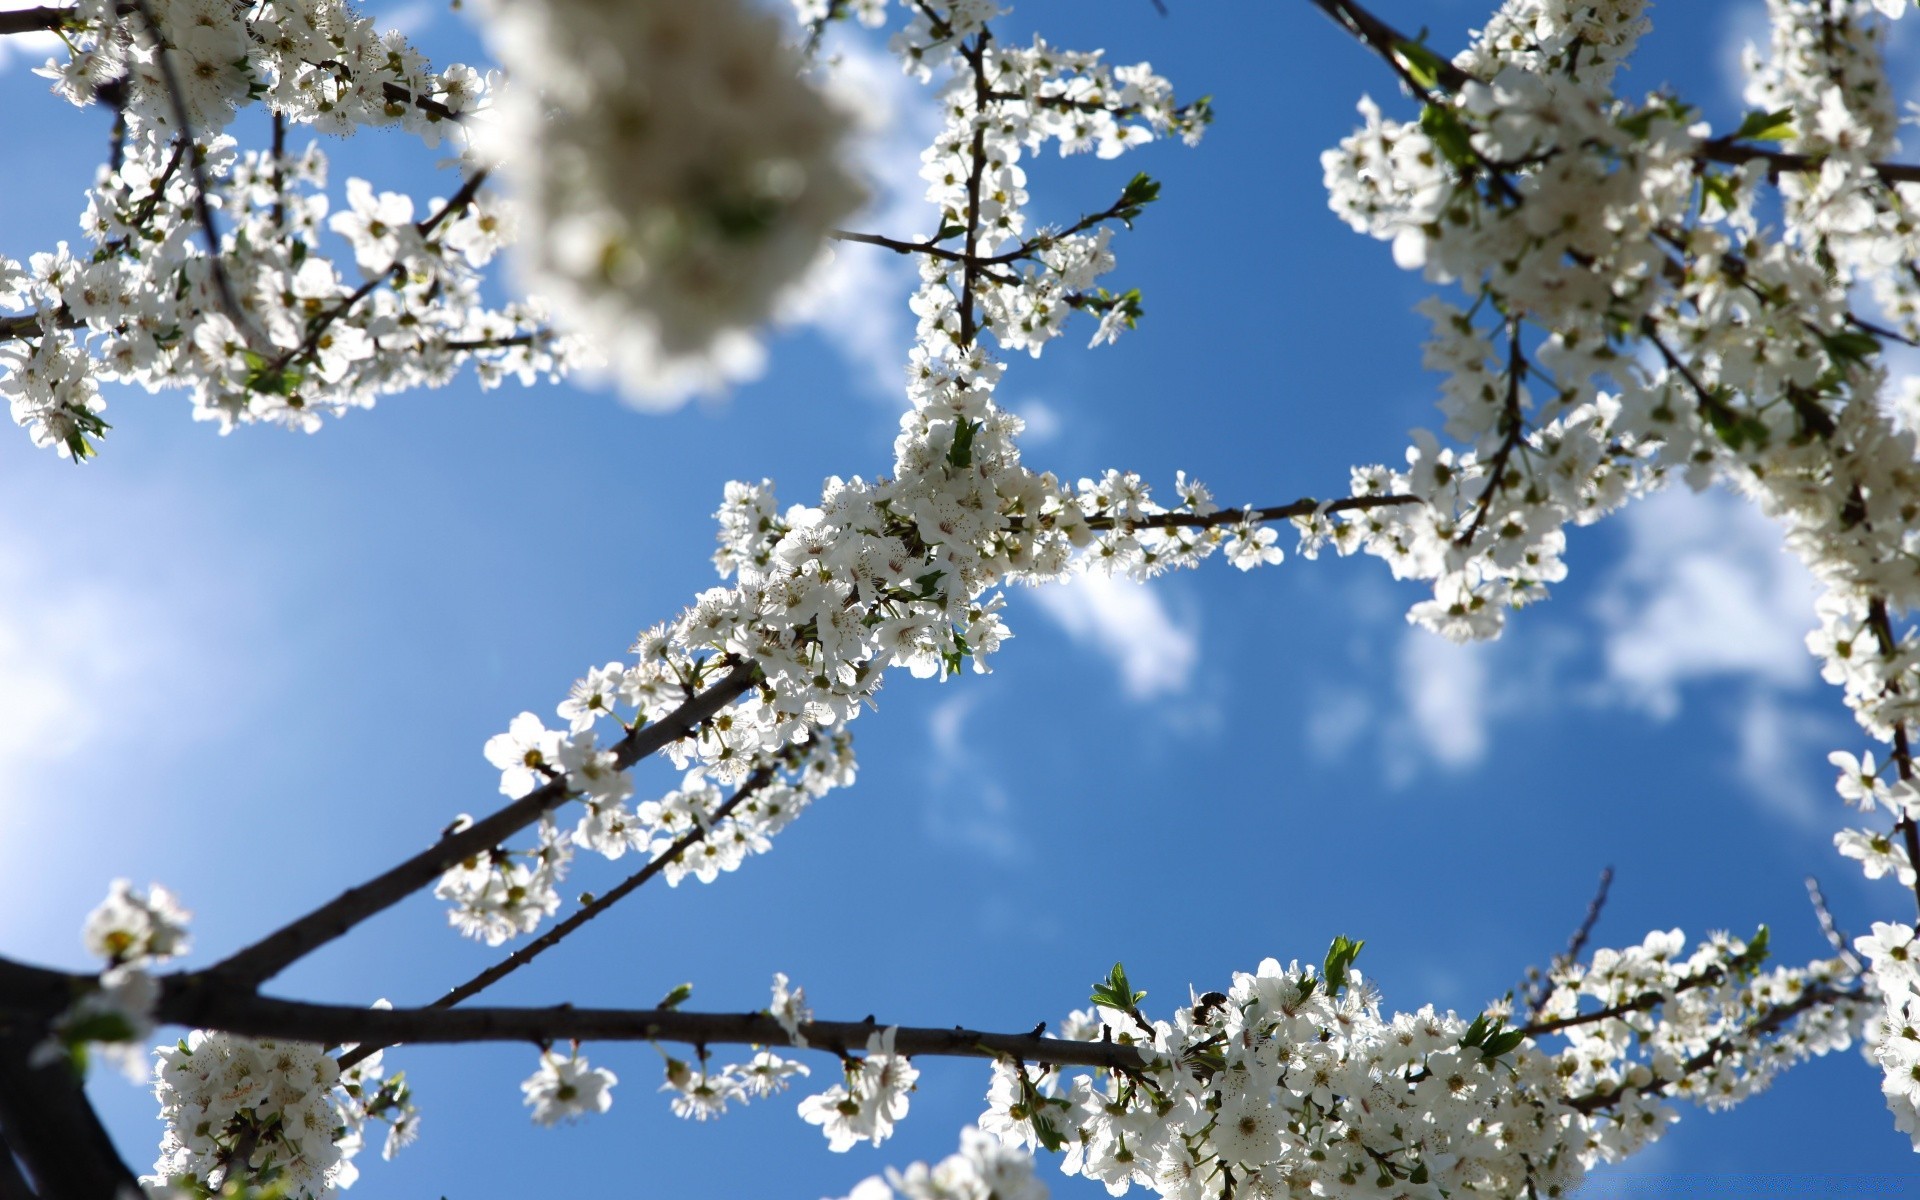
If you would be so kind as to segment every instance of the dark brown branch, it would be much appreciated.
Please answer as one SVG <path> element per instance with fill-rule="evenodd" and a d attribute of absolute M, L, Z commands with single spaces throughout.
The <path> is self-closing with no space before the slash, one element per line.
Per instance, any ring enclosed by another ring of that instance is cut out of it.
<path fill-rule="evenodd" d="M 208 181 L 176 70 L 160 25 L 154 17 L 148 0 L 134 0 L 134 5 L 152 38 L 180 138 L 188 145 L 186 159 L 193 185 L 193 205 L 208 250 L 210 275 L 219 305 L 248 343 L 255 341 L 253 326 L 240 305 L 224 265 L 220 235 L 211 206 Z"/>
<path fill-rule="evenodd" d="M 123 1162 L 88 1101 L 81 1081 L 63 1055 L 38 1067 L 29 1063 L 35 1047 L 44 1039 L 51 1012 L 40 1021 L 0 1021 L 0 1125 L 7 1145 L 32 1176 L 38 1195 L 46 1200 L 120 1200 L 125 1195 L 142 1195 L 133 1173 Z M 71 996 L 71 985 L 62 982 L 59 990 Z M 11 986 L 0 990 L 11 999 Z"/>
<path fill-rule="evenodd" d="M 1838 926 L 1828 905 L 1816 877 L 1809 875 L 1804 881 L 1822 933 L 1837 955 L 1847 962 L 1849 967 L 1856 975 L 1864 973 L 1864 965 Z"/>
<path fill-rule="evenodd" d="M 1485 486 L 1475 506 L 1475 515 L 1467 528 L 1454 543 L 1463 550 L 1471 547 L 1493 506 L 1494 499 L 1502 484 L 1507 466 L 1515 449 L 1525 441 L 1525 422 L 1521 402 L 1521 388 L 1527 365 L 1520 346 L 1520 321 L 1509 317 L 1508 385 L 1500 419 L 1503 437 L 1491 461 Z"/>
<path fill-rule="evenodd" d="M 1898 652 L 1898 643 L 1893 631 L 1885 597 L 1874 597 L 1869 603 L 1868 623 L 1883 659 L 1893 660 Z M 1908 859 L 1909 868 L 1917 873 L 1913 885 L 1917 905 L 1920 905 L 1920 831 L 1911 817 L 1903 813 L 1896 822 L 1895 828 L 1901 837 Z M 1906 726 L 1903 721 L 1894 725 L 1893 758 L 1898 776 L 1905 783 L 1914 779 L 1913 757 Z M 1889 689 L 1897 693 L 1898 685 L 1890 682 Z"/>
<path fill-rule="evenodd" d="M 981 188 L 986 162 L 984 120 L 976 119 L 970 148 L 971 164 L 967 187 L 967 204 L 962 287 L 960 345 L 964 348 L 971 347 L 977 338 L 974 291 L 981 267 L 977 261 Z M 988 103 L 989 86 L 986 78 L 984 53 L 989 35 L 984 27 L 976 36 L 971 49 L 962 43 L 961 51 L 972 71 L 974 79 L 974 110 L 977 118 L 983 116 Z"/>
<path fill-rule="evenodd" d="M 45 32 L 59 30 L 75 19 L 76 10 L 72 8 L 36 7 L 0 12 L 0 36 L 5 36 L 33 32 Z"/>
<path fill-rule="evenodd" d="M 758 770 L 708 817 L 708 828 L 697 828 L 680 837 L 667 850 L 618 885 L 594 899 L 539 937 L 435 1000 L 429 1007 L 446 1008 L 459 1004 L 533 960 L 646 883 L 698 843 L 704 841 L 712 824 L 725 819 L 742 803 L 774 780 L 774 768 L 764 767 Z M 363 1044 L 339 1057 L 342 1071 L 383 1048 L 378 1045 Z"/>
<path fill-rule="evenodd" d="M 1432 99 L 1427 88 L 1412 75 L 1398 48 L 1401 43 L 1412 41 L 1352 0 L 1308 0 L 1392 67 L 1413 94 L 1424 99 Z M 1447 92 L 1457 91 L 1473 80 L 1470 75 L 1456 67 L 1443 55 L 1436 55 L 1439 65 L 1436 73 L 1437 81 Z"/>
<path fill-rule="evenodd" d="M 1419 498 L 1409 495 L 1394 494 L 1381 496 L 1355 496 L 1324 503 L 1311 498 L 1304 498 L 1284 505 L 1247 509 L 1222 509 L 1209 514 L 1169 513 L 1130 519 L 1103 517 L 1089 519 L 1088 528 L 1098 531 L 1124 526 L 1128 530 L 1187 528 L 1201 529 L 1237 525 L 1245 521 L 1260 523 L 1309 516 L 1318 511 L 1329 513 L 1360 511 L 1420 503 Z M 1008 528 L 1016 532 L 1026 527 L 1023 518 L 1011 518 Z"/>
<path fill-rule="evenodd" d="M 1603 911 L 1614 875 L 1614 869 L 1610 865 L 1603 868 L 1595 894 L 1590 901 L 1584 918 L 1570 939 L 1566 950 L 1554 960 L 1549 969 L 1539 980 L 1537 989 L 1528 1006 L 1531 1020 L 1538 1020 L 1553 988 L 1552 972 L 1577 962 Z"/>
<path fill-rule="evenodd" d="M 525 333 L 496 338 L 450 340 L 439 343 L 443 349 L 458 352 L 469 352 L 509 348 L 534 345 L 549 339 L 554 335 L 550 329 L 539 329 Z"/>
<path fill-rule="evenodd" d="M 453 1043 L 658 1040 L 700 1045 L 788 1045 L 791 1039 L 768 1013 L 702 1013 L 671 1009 L 590 1009 L 563 1004 L 549 1007 L 428 1007 L 384 1009 L 290 1001 L 235 989 L 209 971 L 163 975 L 154 1015 L 157 1023 L 324 1044 L 449 1044 Z M 1068 1041 L 1043 1036 L 1044 1025 L 1025 1033 L 993 1033 L 965 1029 L 900 1026 L 894 1048 L 898 1054 L 1013 1059 L 1057 1065 L 1139 1070 L 1147 1060 L 1129 1043 Z M 70 999 L 98 984 L 95 976 L 47 969 L 0 958 L 0 1017 L 22 1036 L 37 1040 Z M 810 1047 L 842 1055 L 863 1051 L 869 1035 L 883 1028 L 872 1017 L 859 1021 L 814 1021 L 801 1027 Z M 0 1087 L 0 1103 L 12 1094 Z"/>
<path fill-rule="evenodd" d="M 391 82 L 383 82 L 383 96 L 391 103 L 414 106 L 422 111 L 446 120 L 461 122 L 465 115 L 450 108 L 443 103 L 414 93 L 401 85 Z"/>
<path fill-rule="evenodd" d="M 305 1003 L 237 993 L 199 975 L 166 977 L 156 1015 L 165 1023 L 319 1043 L 438 1044 L 486 1042 L 666 1041 L 698 1045 L 788 1045 L 786 1031 L 766 1013 L 702 1013 L 671 1009 L 590 1009 L 561 1005 L 543 1008 L 499 1007 L 381 1009 Z M 965 1029 L 902 1027 L 895 1037 L 895 1052 L 908 1056 L 1003 1057 L 1061 1065 L 1137 1069 L 1145 1063 L 1139 1052 L 1125 1043 L 1064 1041 L 1031 1033 L 999 1034 Z M 868 1037 L 882 1027 L 869 1021 L 815 1021 L 801 1028 L 811 1047 L 842 1055 L 863 1051 Z"/>
<path fill-rule="evenodd" d="M 572 795 L 563 777 L 547 783 L 477 823 L 447 835 L 427 849 L 280 928 L 263 939 L 195 975 L 214 991 L 249 992 L 294 962 L 438 878 L 447 869 L 499 843 Z M 756 663 L 737 663 L 719 683 L 691 698 L 662 720 L 636 729 L 612 747 L 617 767 L 624 769 L 691 733 L 744 693 L 760 678 Z M 318 1037 L 319 1041 L 367 1041 L 366 1037 Z"/>
<path fill-rule="evenodd" d="M 1816 1007 L 1866 999 L 1866 993 L 1859 987 L 1843 990 L 1816 984 L 1791 1001 L 1776 1007 L 1741 1031 L 1741 1038 L 1757 1038 L 1781 1029 L 1791 1020 Z M 1690 1077 L 1715 1062 L 1733 1048 L 1736 1038 L 1722 1037 L 1714 1040 L 1708 1047 L 1681 1064 L 1679 1079 Z M 1629 1089 L 1625 1084 L 1580 1097 L 1569 1097 L 1566 1104 L 1577 1111 L 1588 1114 L 1610 1107 L 1619 1101 Z M 1643 1095 L 1659 1094 L 1679 1080 L 1656 1076 L 1648 1084 L 1632 1089 Z"/>
<path fill-rule="evenodd" d="M 1694 156 L 1697 160 L 1739 165 L 1754 161 L 1765 161 L 1774 174 L 1785 172 L 1798 173 L 1820 172 L 1826 157 L 1775 150 L 1736 140 L 1731 134 L 1702 143 Z M 1920 182 L 1920 165 L 1883 162 L 1874 162 L 1867 165 L 1887 184 Z"/>

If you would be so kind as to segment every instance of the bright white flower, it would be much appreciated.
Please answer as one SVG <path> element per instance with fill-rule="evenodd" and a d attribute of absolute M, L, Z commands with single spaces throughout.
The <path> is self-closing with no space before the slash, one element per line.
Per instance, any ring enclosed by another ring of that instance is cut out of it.
<path fill-rule="evenodd" d="M 848 120 L 801 78 L 778 21 L 741 0 L 664 0 L 638 5 L 592 0 L 489 3 L 491 41 L 515 81 L 496 105 L 492 149 L 512 179 L 523 211 L 521 261 L 530 284 L 605 352 L 627 397 L 650 408 L 675 404 L 690 391 L 756 373 L 761 356 L 750 335 L 821 253 L 826 233 L 854 209 L 862 194 L 838 159 Z"/>
<path fill-rule="evenodd" d="M 537 1123 L 551 1126 L 561 1119 L 576 1120 L 583 1114 L 606 1112 L 611 1104 L 611 1088 L 617 1081 L 615 1074 L 604 1068 L 594 1068 L 576 1051 L 567 1058 L 562 1058 L 550 1049 L 542 1051 L 539 1068 L 522 1085 L 525 1104 L 533 1109 L 532 1118 Z"/>
<path fill-rule="evenodd" d="M 490 738 L 483 749 L 488 761 L 503 771 L 500 791 L 513 799 L 522 796 L 548 780 L 547 772 L 554 768 L 562 734 L 546 729 L 539 718 L 531 712 L 522 712 L 511 722 L 508 731 Z"/>
<path fill-rule="evenodd" d="M 186 951 L 188 947 L 186 924 L 191 916 L 164 887 L 154 883 L 145 893 L 134 890 L 127 879 L 117 879 L 111 884 L 108 898 L 89 915 L 83 929 L 83 940 L 88 951 L 115 964 L 159 963 Z"/>
<path fill-rule="evenodd" d="M 792 1045 L 798 1048 L 807 1048 L 808 1042 L 799 1030 L 801 1026 L 811 1021 L 813 1017 L 813 1010 L 806 1005 L 804 988 L 790 987 L 788 977 L 783 973 L 776 973 L 773 980 L 772 997 L 769 1012 L 788 1035 Z"/>

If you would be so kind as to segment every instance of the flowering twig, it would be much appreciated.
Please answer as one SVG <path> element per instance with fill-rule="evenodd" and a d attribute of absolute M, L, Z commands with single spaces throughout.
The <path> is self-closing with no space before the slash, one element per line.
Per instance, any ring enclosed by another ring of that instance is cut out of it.
<path fill-rule="evenodd" d="M 1864 972 L 1864 965 L 1846 937 L 1839 928 L 1832 914 L 1816 877 L 1808 875 L 1804 881 L 1822 933 L 1839 957 L 1845 960 L 1852 971 L 1857 974 Z"/>
<path fill-rule="evenodd" d="M 1540 976 L 1534 994 L 1527 1005 L 1531 1020 L 1538 1020 L 1553 987 L 1552 977 L 1553 972 L 1577 961 L 1602 913 L 1608 897 L 1614 874 L 1613 866 L 1603 867 L 1595 894 L 1590 901 L 1584 918 L 1570 939 L 1566 950 L 1553 961 L 1548 970 Z"/>
<path fill-rule="evenodd" d="M 541 786 L 484 819 L 441 838 L 436 844 L 368 881 L 353 888 L 199 974 L 230 990 L 249 991 L 301 958 L 431 882 L 455 864 L 494 846 L 572 795 L 564 777 Z M 662 720 L 635 729 L 612 747 L 616 768 L 624 769 L 698 729 L 705 722 L 744 693 L 760 678 L 756 663 L 738 662 L 720 682 L 686 701 Z M 348 1037 L 329 1040 L 352 1041 L 368 1039 Z"/>
<path fill-rule="evenodd" d="M 193 185 L 193 206 L 208 250 L 210 274 L 220 308 L 250 343 L 256 341 L 253 324 L 240 305 L 223 262 L 221 238 L 209 199 L 209 184 L 179 79 L 164 36 L 147 0 L 135 0 L 135 7 L 154 41 L 156 54 L 180 137 L 188 148 L 186 159 Z"/>
<path fill-rule="evenodd" d="M 755 771 L 738 789 L 708 817 L 705 826 L 689 831 L 638 871 L 582 907 L 546 933 L 441 996 L 427 1007 L 446 1008 L 459 1004 L 533 960 L 646 883 L 707 837 L 713 825 L 731 814 L 741 804 L 772 782 L 775 773 L 770 766 Z M 340 1065 L 343 1070 L 380 1049 L 378 1045 L 364 1044 L 340 1057 Z"/>

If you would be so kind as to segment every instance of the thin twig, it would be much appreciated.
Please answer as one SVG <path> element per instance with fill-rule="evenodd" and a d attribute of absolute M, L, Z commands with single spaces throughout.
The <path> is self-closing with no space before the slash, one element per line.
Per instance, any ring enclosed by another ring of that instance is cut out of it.
<path fill-rule="evenodd" d="M 1808 874 L 1804 882 L 1819 925 L 1823 935 L 1839 957 L 1845 961 L 1852 972 L 1857 975 L 1864 973 L 1864 964 L 1853 949 L 1849 941 L 1838 927 L 1816 877 Z"/>
<path fill-rule="evenodd" d="M 1531 1020 L 1538 1020 L 1551 993 L 1553 973 L 1578 961 L 1604 909 L 1614 875 L 1613 866 L 1603 867 L 1595 894 L 1590 901 L 1584 918 L 1570 939 L 1567 947 L 1553 962 L 1540 979 L 1535 993 L 1528 1005 Z"/>
<path fill-rule="evenodd" d="M 445 1008 L 455 1006 L 521 968 L 642 886 L 707 837 L 715 824 L 727 817 L 745 801 L 773 781 L 774 768 L 762 766 L 708 817 L 705 825 L 688 832 L 639 870 L 605 893 L 598 896 L 541 936 L 439 997 L 428 1007 Z M 379 1045 L 363 1044 L 341 1056 L 338 1067 L 343 1071 L 381 1049 Z"/>
<path fill-rule="evenodd" d="M 194 189 L 193 204 L 208 250 L 210 274 L 219 305 L 248 343 L 257 341 L 252 323 L 240 305 L 223 262 L 220 236 L 209 197 L 209 184 L 174 64 L 160 26 L 154 17 L 148 0 L 134 0 L 134 5 L 155 43 L 155 50 L 180 136 L 188 146 L 186 158 Z"/>
<path fill-rule="evenodd" d="M 343 935 L 368 918 L 405 898 L 466 858 L 493 847 L 572 796 L 564 776 L 538 788 L 482 820 L 443 837 L 432 846 L 285 925 L 260 940 L 195 975 L 216 989 L 247 993 L 305 955 Z M 756 683 L 760 675 L 757 663 L 737 662 L 720 682 L 691 698 L 661 720 L 635 729 L 612 747 L 617 769 L 623 769 L 692 733 Z M 348 1037 L 318 1040 L 357 1041 L 369 1039 Z"/>

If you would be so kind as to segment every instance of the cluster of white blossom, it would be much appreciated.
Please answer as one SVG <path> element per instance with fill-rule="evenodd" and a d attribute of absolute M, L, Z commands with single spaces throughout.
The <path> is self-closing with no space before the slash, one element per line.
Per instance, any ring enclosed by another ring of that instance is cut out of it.
<path fill-rule="evenodd" d="M 689 0 L 636 4 L 607 0 L 502 0 L 487 6 L 489 41 L 510 75 L 483 141 L 510 177 L 523 215 L 520 258 L 528 286 L 551 301 L 565 324 L 584 333 L 608 359 L 628 398 L 647 406 L 676 404 L 689 392 L 758 373 L 761 355 L 752 334 L 821 255 L 827 233 L 857 207 L 863 195 L 840 158 L 849 119 L 803 79 L 779 21 L 743 0 Z"/>
<path fill-rule="evenodd" d="M 1841 960 L 1760 972 L 1765 945 L 1715 935 L 1688 955 L 1678 930 L 1559 969 L 1540 1012 L 1509 1029 L 1505 1003 L 1472 1020 L 1429 1008 L 1384 1017 L 1376 993 L 1350 965 L 1359 944 L 1337 942 L 1324 971 L 1266 960 L 1254 974 L 1238 973 L 1228 991 L 1201 994 L 1167 1020 L 1149 1020 L 1121 970 L 1095 994 L 1096 1007 L 1071 1016 L 1061 1036 L 1136 1047 L 1144 1058 L 1141 1068 L 1069 1075 L 1053 1067 L 997 1062 L 981 1126 L 1015 1148 L 1063 1150 L 1062 1170 L 1102 1182 L 1116 1196 L 1136 1183 L 1177 1200 L 1294 1196 L 1566 1195 L 1596 1161 L 1616 1161 L 1656 1140 L 1674 1117 L 1664 1098 L 1680 1094 L 1720 1107 L 1761 1089 L 1785 1065 L 1849 1045 L 1867 1009 Z M 1539 1040 L 1554 1033 L 1568 1044 L 1550 1051 Z"/>
<path fill-rule="evenodd" d="M 418 1120 L 403 1078 L 383 1079 L 379 1052 L 342 1071 L 336 1059 L 318 1046 L 196 1030 L 173 1047 L 157 1048 L 153 1087 L 167 1126 L 149 1184 L 189 1188 L 191 1194 L 217 1193 L 228 1181 L 278 1185 L 288 1198 L 314 1200 L 352 1184 L 359 1174 L 352 1160 L 362 1146 L 366 1121 L 377 1118 L 390 1124 L 382 1155 L 388 1159 L 417 1135 Z"/>
<path fill-rule="evenodd" d="M 469 67 L 432 72 L 398 34 L 383 35 L 337 0 L 232 5 L 228 0 L 171 0 L 150 5 L 171 49 L 190 128 L 179 129 L 155 44 L 137 7 L 88 1 L 67 18 L 68 57 L 44 70 L 74 103 L 112 102 L 124 116 L 125 134 L 86 200 L 83 249 L 34 254 L 25 265 L 0 258 L 0 326 L 0 393 L 35 443 L 83 459 L 106 427 L 98 385 L 109 380 L 190 391 L 196 418 L 232 425 L 261 419 L 312 431 L 324 415 L 370 405 L 381 395 L 445 382 L 471 360 L 484 386 L 557 374 L 565 357 L 537 301 L 493 306 L 482 298 L 482 271 L 511 233 L 511 217 L 480 188 L 480 173 L 416 221 L 411 198 L 348 180 L 345 207 L 329 212 L 325 158 L 314 145 L 298 151 L 285 145 L 288 124 L 338 134 L 369 125 L 401 124 L 433 144 L 486 100 L 487 86 Z M 245 151 L 226 134 L 235 107 L 259 98 L 272 108 L 272 147 Z M 333 261 L 327 231 L 343 239 L 359 268 L 357 282 Z M 212 222 L 223 222 L 216 259 L 206 252 Z"/>
<path fill-rule="evenodd" d="M 864 1057 L 846 1059 L 843 1082 L 802 1100 L 797 1109 L 802 1120 L 820 1126 L 832 1150 L 841 1153 L 863 1140 L 877 1146 L 890 1136 L 894 1126 L 909 1110 L 909 1093 L 914 1089 L 919 1073 L 907 1058 L 893 1053 L 897 1027 L 890 1027 L 870 1034 Z"/>
<path fill-rule="evenodd" d="M 617 1075 L 604 1068 L 594 1068 L 576 1049 L 564 1059 L 549 1048 L 542 1051 L 538 1069 L 522 1085 L 525 1103 L 533 1109 L 532 1119 L 543 1125 L 551 1125 L 563 1119 L 575 1120 L 583 1114 L 607 1111 L 612 1101 L 611 1089 L 617 1082 Z"/>
<path fill-rule="evenodd" d="M 786 1090 L 795 1076 L 807 1076 L 811 1072 L 804 1064 L 785 1058 L 767 1049 L 758 1049 L 746 1063 L 730 1063 L 715 1068 L 703 1056 L 697 1069 L 677 1059 L 668 1058 L 666 1076 L 660 1090 L 671 1094 L 671 1108 L 678 1117 L 703 1121 L 720 1116 L 733 1104 L 774 1095 Z"/>
<path fill-rule="evenodd" d="M 78 106 L 106 102 L 124 115 L 130 136 L 160 144 L 187 133 L 204 140 L 226 128 L 238 109 L 260 99 L 287 119 L 329 134 L 348 134 L 362 127 L 399 124 L 435 146 L 449 126 L 484 105 L 490 87 L 473 68 L 455 64 L 437 73 L 398 32 L 384 32 L 342 0 L 267 0 L 240 4 L 229 0 L 148 0 L 141 4 L 80 0 L 62 22 L 62 38 L 70 52 L 37 72 L 54 80 L 54 90 Z M 183 109 L 189 128 L 182 130 L 175 102 Z"/>
<path fill-rule="evenodd" d="M 817 731 L 807 740 L 759 754 L 731 798 L 712 782 L 705 767 L 687 770 L 680 787 L 657 799 L 629 807 L 631 776 L 615 767 L 613 752 L 596 749 L 591 725 L 596 716 L 613 716 L 617 704 L 644 704 L 624 683 L 644 673 L 613 663 L 592 672 L 574 691 L 589 689 L 590 701 L 571 699 L 560 706 L 561 716 L 577 711 L 572 734 L 546 730 L 534 714 L 524 713 L 486 745 L 487 756 L 503 770 L 502 792 L 518 798 L 549 778 L 562 779 L 584 808 L 570 834 L 549 814 L 539 822 L 537 844 L 524 852 L 494 847 L 448 869 L 435 888 L 435 896 L 452 902 L 448 919 L 462 933 L 494 945 L 532 930 L 561 907 L 558 887 L 577 847 L 616 861 L 632 850 L 654 864 L 671 887 L 689 875 L 706 884 L 771 847 L 771 840 L 818 797 L 853 782 L 856 768 L 849 735 L 837 729 Z M 456 829 L 471 821 L 463 814 Z"/>
<path fill-rule="evenodd" d="M 1785 525 L 1788 543 L 1825 587 L 1809 646 L 1868 732 L 1891 748 L 1884 765 L 1841 753 L 1841 796 L 1886 824 L 1839 833 L 1840 853 L 1915 890 L 1916 818 L 1909 731 L 1920 708 L 1920 646 L 1908 615 L 1920 607 L 1920 469 L 1913 430 L 1897 421 L 1876 358 L 1883 337 L 1916 332 L 1916 187 L 1877 159 L 1898 149 L 1880 16 L 1898 16 L 1905 5 L 1854 0 L 1777 0 L 1769 53 L 1749 55 L 1751 113 L 1736 131 L 1718 137 L 1671 97 L 1629 103 L 1609 93 L 1607 63 L 1646 26 L 1638 4 L 1511 0 L 1475 47 L 1447 66 L 1415 46 L 1395 49 L 1404 67 L 1430 89 L 1418 122 L 1394 123 L 1366 105 L 1366 127 L 1324 158 L 1333 208 L 1357 228 L 1394 242 L 1397 259 L 1468 290 L 1469 309 L 1433 300 L 1428 365 L 1448 373 L 1441 404 L 1458 450 L 1418 433 L 1407 472 L 1355 471 L 1356 494 L 1408 493 L 1419 503 L 1353 517 L 1337 543 L 1385 556 L 1398 574 L 1435 580 L 1436 595 L 1410 616 L 1457 639 L 1496 634 L 1505 608 L 1530 601 L 1561 575 L 1562 525 L 1592 520 L 1677 472 L 1694 488 L 1726 483 Z M 1908 1032 L 1920 991 L 1887 948 L 1914 927 L 1877 924 L 1871 977 L 1885 1008 L 1872 1040 L 1896 1123 L 1920 1141 Z M 1771 175 L 1779 178 L 1784 231 L 1764 230 L 1756 213 Z M 1852 311 L 1855 289 L 1871 294 L 1891 331 Z"/>
<path fill-rule="evenodd" d="M 934 1165 L 916 1163 L 904 1171 L 889 1169 L 884 1180 L 876 1176 L 860 1182 L 844 1200 L 967 1200 L 1046 1200 L 1049 1190 L 1034 1176 L 1032 1156 L 1011 1148 L 997 1138 L 971 1126 L 961 1130 L 959 1151 Z"/>
<path fill-rule="evenodd" d="M 160 990 L 149 969 L 186 952 L 188 948 L 187 922 L 191 915 L 166 888 L 154 883 L 144 892 L 134 889 L 127 879 L 112 882 L 108 897 L 88 915 L 81 933 L 87 951 L 107 961 L 95 987 L 78 996 L 55 1021 L 32 1057 L 38 1063 L 65 1059 L 83 1072 L 88 1058 L 95 1054 L 115 1064 L 131 1081 L 140 1082 L 147 1076 L 147 1043 L 153 1033 L 153 1012 Z"/>
<path fill-rule="evenodd" d="M 558 710 L 571 729 L 563 736 L 526 714 L 487 746 L 509 796 L 562 777 L 589 809 L 570 841 L 611 856 L 645 843 L 657 854 L 721 801 L 716 784 L 738 785 L 771 756 L 819 741 L 821 729 L 853 719 L 892 665 L 924 677 L 981 669 L 1006 636 L 995 586 L 1008 579 L 1045 580 L 1068 571 L 1076 548 L 1098 544 L 1090 559 L 1143 577 L 1230 544 L 1243 565 L 1278 557 L 1271 538 L 1248 523 L 1199 521 L 1215 510 L 1205 488 L 1180 478 L 1181 515 L 1199 526 L 1134 529 L 1133 522 L 1166 516 L 1137 476 L 1114 474 L 1073 488 L 1022 467 L 1014 440 L 1022 424 L 991 401 L 1001 369 L 977 342 L 976 308 L 1003 344 L 1038 348 L 1075 304 L 1109 313 L 1126 304 L 1084 294 L 1090 264 L 1108 262 L 1104 234 L 1026 232 L 1017 159 L 1053 138 L 1069 149 L 1076 121 L 1100 110 L 1120 128 L 1196 135 L 1205 114 L 1173 105 L 1166 84 L 1141 67 L 1110 73 L 1093 57 L 1037 48 L 1002 52 L 982 33 L 977 53 L 937 55 L 930 43 L 903 43 L 909 64 L 944 63 L 962 82 L 946 89 L 948 121 L 928 155 L 931 198 L 947 231 L 926 248 L 959 239 L 965 250 L 929 253 L 913 306 L 920 320 L 892 479 L 828 479 L 819 507 L 778 508 L 770 482 L 729 484 L 721 510 L 717 569 L 735 585 L 707 590 L 677 621 L 648 630 L 634 646 L 635 665 L 611 664 L 587 672 Z M 632 787 L 594 737 L 595 723 L 631 708 L 625 730 L 659 720 L 726 670 L 751 662 L 760 681 L 745 697 L 668 750 L 678 766 L 697 768 L 680 792 L 630 813 L 623 804 Z M 566 849 L 548 835 L 528 867 L 486 855 L 442 881 L 462 927 L 495 939 L 532 926 L 558 901 L 550 886 Z M 762 848 L 770 828 L 736 819 L 726 838 L 709 837 L 676 871 L 692 870 L 704 880 Z M 1108 211 L 1082 222 L 1088 227 L 1131 218 L 1153 195 L 1138 179 Z M 926 35 L 947 42 L 971 18 L 954 14 Z M 836 750 L 823 782 L 850 771 L 850 760 Z M 766 812 L 783 824 L 800 806 L 776 802 Z M 1120 148 L 1145 139 L 1144 131 L 1110 140 Z M 1044 310 L 1046 321 L 1015 320 Z"/>
<path fill-rule="evenodd" d="M 1885 26 L 1874 13 L 1889 6 L 1860 0 L 1769 0 L 1771 43 L 1766 54 L 1748 46 L 1746 100 L 1763 113 L 1786 150 L 1810 156 L 1813 168 L 1782 175 L 1777 186 L 1785 206 L 1787 240 L 1831 263 L 1841 286 L 1866 285 L 1880 309 L 1908 338 L 1920 333 L 1920 284 L 1906 266 L 1920 256 L 1920 235 L 1912 215 L 1920 199 L 1920 184 L 1894 184 L 1880 177 L 1875 161 L 1898 152 L 1895 98 L 1883 65 Z"/>

